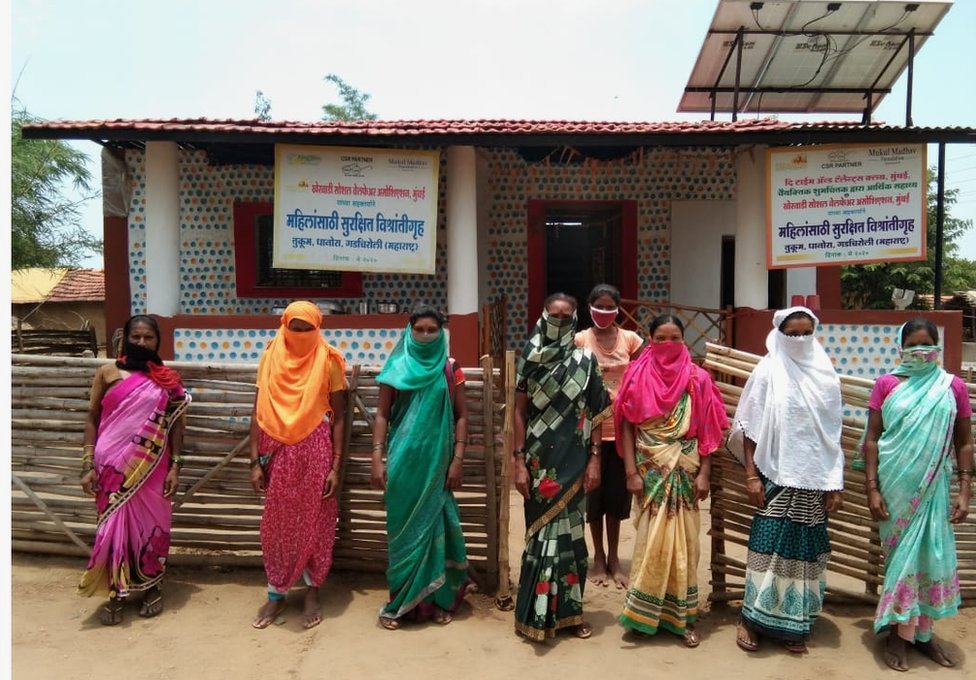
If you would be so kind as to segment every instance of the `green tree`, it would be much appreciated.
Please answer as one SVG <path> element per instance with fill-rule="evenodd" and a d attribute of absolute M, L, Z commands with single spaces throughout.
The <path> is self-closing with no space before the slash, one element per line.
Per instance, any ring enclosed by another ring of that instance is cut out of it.
<path fill-rule="evenodd" d="M 270 99 L 261 90 L 257 90 L 255 96 L 254 112 L 258 119 L 262 121 L 269 121 L 271 118 L 271 108 L 272 104 Z"/>
<path fill-rule="evenodd" d="M 82 227 L 80 209 L 84 202 L 99 195 L 92 188 L 92 176 L 86 166 L 88 159 L 86 155 L 61 140 L 25 140 L 21 133 L 22 125 L 39 121 L 29 113 L 14 99 L 12 114 L 11 143 L 11 268 L 74 266 L 88 254 L 101 252 L 102 243 Z M 65 192 L 71 186 L 79 196 L 70 198 Z"/>
<path fill-rule="evenodd" d="M 842 305 L 849 309 L 889 309 L 893 307 L 891 296 L 894 288 L 914 290 L 917 296 L 909 308 L 921 309 L 926 307 L 926 303 L 918 298 L 919 294 L 934 294 L 935 278 L 935 252 L 937 239 L 936 216 L 937 189 L 935 168 L 930 168 L 928 172 L 927 215 L 927 259 L 922 261 L 883 263 L 843 266 L 841 274 Z M 972 221 L 951 217 L 950 208 L 958 201 L 958 189 L 945 191 L 945 203 L 943 261 L 943 294 L 965 288 L 964 282 L 972 277 L 973 263 L 954 256 L 958 249 L 957 240 L 973 225 Z M 976 285 L 971 279 L 969 285 Z"/>
<path fill-rule="evenodd" d="M 362 92 L 347 83 L 336 74 L 330 73 L 323 78 L 327 81 L 333 83 L 338 89 L 338 93 L 342 104 L 327 104 L 323 106 L 323 121 L 330 121 L 377 120 L 377 115 L 366 108 L 371 95 Z"/>

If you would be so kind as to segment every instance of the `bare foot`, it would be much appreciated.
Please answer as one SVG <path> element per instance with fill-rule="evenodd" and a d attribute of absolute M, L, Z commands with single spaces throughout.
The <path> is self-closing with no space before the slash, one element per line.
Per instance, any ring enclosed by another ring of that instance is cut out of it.
<path fill-rule="evenodd" d="M 612 582 L 616 584 L 617 589 L 627 589 L 629 585 L 629 577 L 623 572 L 618 561 L 612 561 L 609 565 L 609 570 L 611 574 Z"/>
<path fill-rule="evenodd" d="M 308 629 L 312 628 L 320 624 L 322 620 L 318 596 L 318 588 L 311 587 L 307 588 L 304 600 L 303 621 L 303 628 Z"/>
<path fill-rule="evenodd" d="M 256 616 L 252 622 L 252 627 L 258 629 L 262 629 L 266 628 L 276 620 L 284 610 L 286 606 L 284 599 L 276 600 L 268 599 L 259 610 Z"/>
<path fill-rule="evenodd" d="M 955 663 L 945 652 L 934 638 L 926 642 L 916 642 L 914 645 L 915 648 L 936 663 L 944 667 L 954 667 Z"/>
<path fill-rule="evenodd" d="M 589 569 L 588 580 L 589 580 L 596 585 L 603 586 L 609 585 L 610 579 L 604 559 L 600 557 L 594 559 L 593 567 Z"/>
<path fill-rule="evenodd" d="M 891 668 L 897 671 L 907 671 L 907 642 L 897 635 L 896 630 L 892 629 L 889 633 L 888 637 L 886 641 L 883 655 L 885 663 Z"/>

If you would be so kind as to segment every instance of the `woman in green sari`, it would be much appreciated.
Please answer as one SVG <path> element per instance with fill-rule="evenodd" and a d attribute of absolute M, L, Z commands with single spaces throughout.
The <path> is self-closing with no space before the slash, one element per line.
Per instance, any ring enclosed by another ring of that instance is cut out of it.
<path fill-rule="evenodd" d="M 588 564 L 583 507 L 584 495 L 600 485 L 601 430 L 598 426 L 611 414 L 610 401 L 595 358 L 589 350 L 575 346 L 576 300 L 560 292 L 546 299 L 545 309 L 524 349 L 517 377 L 514 476 L 516 488 L 525 498 L 526 543 L 522 558 L 515 614 L 516 632 L 535 642 L 551 638 L 560 628 L 571 628 L 578 638 L 589 638 L 593 628 L 583 618 L 583 592 Z"/>
<path fill-rule="evenodd" d="M 418 306 L 410 317 L 410 323 L 377 378 L 380 390 L 374 428 L 371 482 L 374 489 L 385 489 L 386 519 L 389 547 L 387 576 L 391 598 L 381 609 L 379 621 L 384 628 L 396 630 L 403 620 L 428 621 L 444 625 L 451 622 L 469 584 L 466 550 L 454 491 L 461 486 L 464 449 L 467 436 L 467 418 L 462 386 L 464 378 L 460 368 L 448 356 L 444 329 L 445 317 L 432 307 Z"/>
<path fill-rule="evenodd" d="M 898 332 L 903 358 L 893 373 L 879 377 L 872 392 L 864 448 L 866 482 L 870 512 L 879 523 L 880 540 L 885 556 L 885 578 L 873 626 L 876 633 L 889 629 L 884 654 L 885 664 L 898 671 L 908 671 L 907 650 L 911 646 L 942 666 L 956 665 L 933 637 L 932 621 L 956 614 L 960 603 L 960 587 L 952 525 L 964 521 L 968 513 L 973 463 L 972 412 L 964 382 L 939 367 L 938 331 L 932 322 L 918 317 L 906 323 Z M 960 479 L 960 492 L 953 503 L 950 498 L 950 478 L 954 462 Z"/>

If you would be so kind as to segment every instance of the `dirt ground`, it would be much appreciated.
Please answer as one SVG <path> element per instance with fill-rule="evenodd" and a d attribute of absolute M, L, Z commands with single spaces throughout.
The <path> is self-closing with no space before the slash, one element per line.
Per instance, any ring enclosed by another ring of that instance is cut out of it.
<path fill-rule="evenodd" d="M 624 592 L 590 585 L 585 592 L 585 612 L 594 629 L 593 638 L 581 641 L 564 634 L 545 644 L 533 644 L 514 635 L 512 614 L 494 609 L 491 597 L 473 592 L 450 626 L 414 625 L 392 632 L 379 628 L 375 617 L 386 596 L 385 583 L 380 576 L 338 572 L 331 575 L 322 591 L 324 623 L 309 632 L 301 628 L 301 589 L 293 592 L 282 620 L 265 630 L 253 630 L 249 623 L 264 596 L 262 571 L 254 569 L 171 568 L 164 586 L 166 611 L 156 619 L 140 619 L 130 607 L 121 626 L 103 628 L 95 618 L 100 602 L 76 596 L 75 591 L 83 560 L 14 555 L 12 562 L 12 639 L 14 679 L 131 677 L 146 680 L 177 678 L 246 680 L 276 678 L 462 678 L 539 677 L 579 678 L 672 677 L 683 679 L 787 678 L 791 680 L 843 678 L 865 679 L 901 676 L 883 666 L 871 628 L 871 607 L 829 604 L 817 625 L 806 656 L 797 658 L 768 643 L 756 654 L 747 655 L 734 644 L 737 607 L 718 607 L 704 613 L 698 627 L 704 641 L 697 649 L 685 649 L 674 636 L 664 633 L 644 641 L 626 633 L 616 622 Z M 970 608 L 936 628 L 948 652 L 960 662 L 956 669 L 942 669 L 913 652 L 909 677 L 976 678 L 976 608 Z M 517 580 L 523 528 L 520 499 L 513 497 L 511 529 L 512 579 Z M 628 569 L 634 529 L 628 521 L 622 529 L 622 554 Z M 703 532 L 700 583 L 708 590 L 708 542 Z"/>

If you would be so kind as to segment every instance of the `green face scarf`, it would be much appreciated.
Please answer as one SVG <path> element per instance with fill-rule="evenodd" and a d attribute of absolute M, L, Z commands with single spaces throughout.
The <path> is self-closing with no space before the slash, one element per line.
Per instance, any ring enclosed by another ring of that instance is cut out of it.
<path fill-rule="evenodd" d="M 908 377 L 913 376 L 923 376 L 940 368 L 938 362 L 943 348 L 937 345 L 917 345 L 901 349 L 901 364 L 892 372 L 896 375 Z"/>
<path fill-rule="evenodd" d="M 420 342 L 413 338 L 412 327 L 408 325 L 377 378 L 378 383 L 389 385 L 398 391 L 412 391 L 430 385 L 438 378 L 443 380 L 445 364 L 447 360 L 447 346 L 445 332 L 442 327 L 432 341 Z"/>

